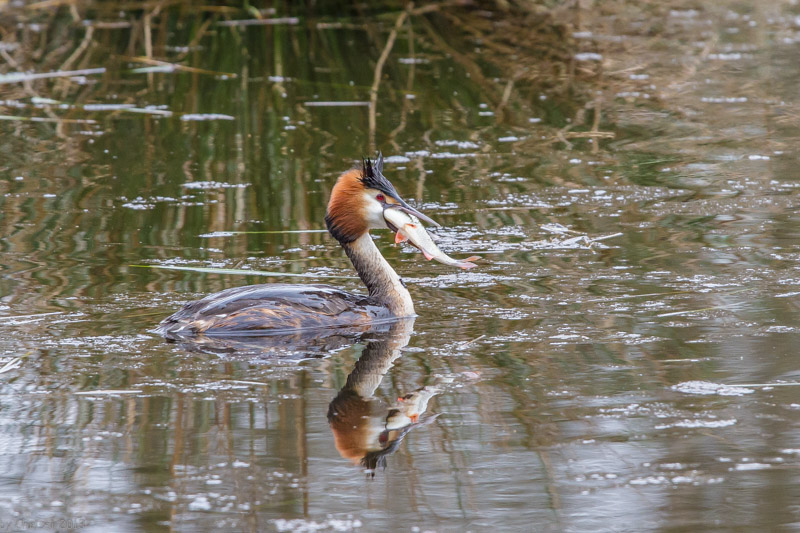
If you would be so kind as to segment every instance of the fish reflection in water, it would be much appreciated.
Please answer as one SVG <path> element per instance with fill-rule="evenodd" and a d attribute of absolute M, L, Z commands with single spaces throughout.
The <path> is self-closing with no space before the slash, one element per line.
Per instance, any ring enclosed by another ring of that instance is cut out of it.
<path fill-rule="evenodd" d="M 370 340 L 347 378 L 346 383 L 329 405 L 328 420 L 333 433 L 335 446 L 342 457 L 367 469 L 373 476 L 378 467 L 385 468 L 387 457 L 396 451 L 407 434 L 414 429 L 432 422 L 438 415 L 430 416 L 420 422 L 420 416 L 426 411 L 429 400 L 441 390 L 435 386 L 426 386 L 397 399 L 397 403 L 390 406 L 375 397 L 375 393 L 394 361 L 398 359 L 409 342 L 414 322 L 412 318 L 392 323 L 389 331 Z"/>

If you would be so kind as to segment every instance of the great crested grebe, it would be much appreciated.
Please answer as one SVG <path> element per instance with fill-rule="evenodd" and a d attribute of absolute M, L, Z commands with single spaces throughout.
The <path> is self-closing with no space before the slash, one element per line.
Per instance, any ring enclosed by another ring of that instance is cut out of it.
<path fill-rule="evenodd" d="M 408 239 L 424 251 L 426 258 L 448 258 L 430 242 L 424 230 L 413 217 L 434 225 L 438 224 L 406 203 L 383 174 L 383 158 L 380 154 L 375 164 L 366 158 L 362 165 L 344 172 L 333 187 L 325 219 L 330 234 L 340 243 L 368 291 L 368 296 L 358 295 L 325 285 L 263 284 L 227 289 L 187 304 L 179 311 L 162 321 L 156 331 L 168 338 L 176 339 L 199 335 L 219 336 L 280 334 L 305 329 L 365 325 L 415 315 L 414 305 L 405 284 L 381 254 L 369 234 L 369 229 L 390 229 L 397 232 L 397 241 Z"/>

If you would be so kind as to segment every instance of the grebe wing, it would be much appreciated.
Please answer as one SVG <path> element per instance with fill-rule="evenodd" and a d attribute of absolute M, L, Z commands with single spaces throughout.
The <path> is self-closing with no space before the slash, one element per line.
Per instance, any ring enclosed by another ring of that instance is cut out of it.
<path fill-rule="evenodd" d="M 363 325 L 392 317 L 388 310 L 367 297 L 354 294 L 324 285 L 262 284 L 224 290 L 188 304 L 160 324 L 156 331 L 168 337 L 182 337 L 199 334 L 224 336 L 241 335 L 263 335 L 280 334 L 304 329 Z"/>

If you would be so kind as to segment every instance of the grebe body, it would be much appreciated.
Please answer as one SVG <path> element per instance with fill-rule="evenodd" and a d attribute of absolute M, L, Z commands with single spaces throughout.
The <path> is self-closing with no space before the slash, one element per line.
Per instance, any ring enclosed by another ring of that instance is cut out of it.
<path fill-rule="evenodd" d="M 196 335 L 218 336 L 283 334 L 305 329 L 335 327 L 357 327 L 397 318 L 386 307 L 370 297 L 351 293 L 325 285 L 261 284 L 224 290 L 188 304 L 160 324 L 157 331 L 167 337 L 174 338 Z"/>

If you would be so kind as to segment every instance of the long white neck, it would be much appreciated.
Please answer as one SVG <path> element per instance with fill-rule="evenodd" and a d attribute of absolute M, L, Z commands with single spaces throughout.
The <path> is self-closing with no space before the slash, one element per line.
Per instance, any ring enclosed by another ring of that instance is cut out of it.
<path fill-rule="evenodd" d="M 398 275 L 381 254 L 368 233 L 365 233 L 354 241 L 341 244 L 362 281 L 368 289 L 369 296 L 386 306 L 395 316 L 402 317 L 414 316 L 415 312 L 411 296 Z"/>

